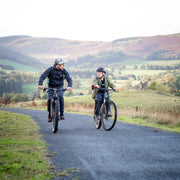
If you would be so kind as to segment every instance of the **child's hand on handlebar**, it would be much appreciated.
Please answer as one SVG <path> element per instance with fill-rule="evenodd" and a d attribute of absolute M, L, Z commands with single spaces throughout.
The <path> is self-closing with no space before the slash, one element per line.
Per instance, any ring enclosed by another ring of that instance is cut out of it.
<path fill-rule="evenodd" d="M 119 90 L 118 88 L 114 88 L 114 89 L 117 93 Z"/>
<path fill-rule="evenodd" d="M 100 88 L 100 86 L 96 85 L 92 86 L 95 88 Z"/>

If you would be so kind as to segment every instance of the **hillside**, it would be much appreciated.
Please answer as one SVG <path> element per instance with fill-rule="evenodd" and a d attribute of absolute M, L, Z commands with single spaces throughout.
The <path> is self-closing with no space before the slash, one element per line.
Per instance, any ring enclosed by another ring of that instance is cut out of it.
<path fill-rule="evenodd" d="M 62 39 L 54 38 L 38 38 L 27 36 L 10 36 L 8 37 L 4 37 L 0 38 L 0 46 L 11 48 L 13 50 L 38 59 L 44 63 L 52 62 L 53 61 L 55 57 L 60 56 L 66 57 L 68 59 L 73 59 L 91 53 L 95 53 L 108 49 L 110 43 L 102 42 L 74 41 Z"/>
<path fill-rule="evenodd" d="M 27 55 L 22 54 L 14 51 L 6 47 L 1 47 L 0 45 L 0 65 L 2 60 L 7 60 L 11 62 L 13 62 L 10 64 L 12 65 L 12 63 L 19 63 L 17 64 L 29 66 L 37 69 L 42 69 L 43 65 L 39 60 L 34 58 Z"/>
<path fill-rule="evenodd" d="M 176 56 L 180 56 L 180 32 L 179 34 L 167 35 L 161 36 L 143 37 L 139 37 L 122 39 L 116 40 L 112 42 L 112 46 L 114 50 L 120 50 L 124 52 L 126 54 L 130 56 L 134 56 L 144 58 L 154 51 L 163 50 L 172 51 Z"/>
<path fill-rule="evenodd" d="M 169 35 L 146 37 L 123 38 L 111 42 L 91 41 L 68 40 L 56 38 L 48 38 L 44 37 L 44 38 L 25 36 L 16 36 L 0 37 L 0 47 L 6 48 L 10 49 L 15 52 L 19 52 L 22 54 L 38 59 L 43 63 L 50 63 L 56 56 L 61 56 L 67 59 L 72 59 L 77 60 L 77 58 L 85 56 L 90 55 L 96 56 L 103 52 L 114 52 L 114 51 L 122 53 L 124 59 L 132 58 L 147 59 L 150 57 L 156 58 L 157 53 L 160 60 L 161 59 L 180 59 L 180 33 L 178 34 Z"/>

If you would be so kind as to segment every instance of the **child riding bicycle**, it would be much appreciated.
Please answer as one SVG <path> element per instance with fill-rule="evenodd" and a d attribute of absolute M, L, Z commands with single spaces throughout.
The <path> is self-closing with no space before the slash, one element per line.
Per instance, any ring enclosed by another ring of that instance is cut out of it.
<path fill-rule="evenodd" d="M 49 88 L 52 88 L 63 89 L 64 81 L 66 79 L 68 83 L 67 91 L 71 91 L 72 85 L 72 80 L 69 74 L 65 68 L 64 67 L 65 62 L 64 59 L 60 58 L 56 58 L 53 67 L 49 67 L 40 77 L 39 81 L 39 85 L 38 88 L 40 89 L 44 89 L 43 85 L 43 81 L 48 77 L 49 81 Z M 64 104 L 63 91 L 59 91 L 61 90 L 57 91 L 58 96 L 60 101 L 60 119 L 64 120 Z M 50 106 L 51 100 L 53 97 L 53 90 L 49 90 L 48 93 L 48 102 L 47 100 L 48 111 L 50 111 Z M 48 122 L 51 122 L 50 113 L 48 116 Z"/>
<path fill-rule="evenodd" d="M 95 87 L 97 88 L 93 89 L 92 98 L 95 99 L 95 113 L 96 119 L 100 120 L 100 109 L 103 102 L 104 94 L 103 88 L 109 89 L 107 88 L 109 87 L 115 90 L 115 91 L 119 91 L 118 90 L 112 82 L 105 76 L 106 72 L 106 71 L 103 67 L 99 67 L 96 71 L 97 73 L 97 77 L 94 79 L 92 87 L 97 86 Z"/>

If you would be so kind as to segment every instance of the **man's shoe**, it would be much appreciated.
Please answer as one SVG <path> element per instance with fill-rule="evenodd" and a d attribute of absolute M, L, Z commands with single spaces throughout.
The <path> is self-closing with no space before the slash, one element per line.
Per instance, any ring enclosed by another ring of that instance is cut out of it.
<path fill-rule="evenodd" d="M 48 117 L 48 122 L 52 122 L 52 119 Z"/>
<path fill-rule="evenodd" d="M 50 122 L 52 122 L 52 120 L 49 113 L 48 112 L 48 117 L 47 121 Z"/>
<path fill-rule="evenodd" d="M 60 120 L 65 120 L 64 116 L 60 116 Z"/>

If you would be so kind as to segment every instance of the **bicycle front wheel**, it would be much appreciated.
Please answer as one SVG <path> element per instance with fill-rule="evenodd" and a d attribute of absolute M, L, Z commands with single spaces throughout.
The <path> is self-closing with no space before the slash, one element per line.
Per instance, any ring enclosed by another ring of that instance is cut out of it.
<path fill-rule="evenodd" d="M 116 122 L 117 118 L 117 109 L 115 103 L 113 101 L 109 101 L 104 104 L 103 105 L 101 111 L 101 120 L 103 128 L 108 131 L 112 129 L 114 126 Z"/>
<path fill-rule="evenodd" d="M 59 108 L 59 104 L 58 100 L 55 100 L 53 104 L 53 112 L 52 125 L 52 129 L 53 133 L 56 133 L 58 130 L 58 122 L 60 118 Z"/>
<path fill-rule="evenodd" d="M 96 109 L 94 109 L 94 121 L 96 129 L 100 129 L 101 125 L 101 120 L 97 118 L 97 116 L 95 114 Z"/>

